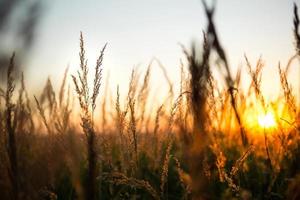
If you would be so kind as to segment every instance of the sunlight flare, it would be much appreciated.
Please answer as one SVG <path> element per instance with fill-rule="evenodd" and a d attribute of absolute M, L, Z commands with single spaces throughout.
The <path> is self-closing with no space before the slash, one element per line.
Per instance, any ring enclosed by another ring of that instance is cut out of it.
<path fill-rule="evenodd" d="M 266 128 L 271 128 L 276 126 L 276 123 L 274 115 L 272 113 L 268 112 L 268 113 L 261 115 L 258 116 L 258 123 L 261 127 Z"/>

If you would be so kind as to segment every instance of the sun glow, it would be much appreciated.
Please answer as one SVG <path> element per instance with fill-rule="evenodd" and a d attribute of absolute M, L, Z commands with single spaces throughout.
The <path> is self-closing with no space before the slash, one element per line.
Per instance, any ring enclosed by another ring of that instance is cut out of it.
<path fill-rule="evenodd" d="M 269 112 L 270 113 L 268 113 L 261 115 L 258 116 L 258 123 L 261 127 L 266 128 L 271 128 L 276 126 L 276 124 L 275 119 L 273 114 Z"/>

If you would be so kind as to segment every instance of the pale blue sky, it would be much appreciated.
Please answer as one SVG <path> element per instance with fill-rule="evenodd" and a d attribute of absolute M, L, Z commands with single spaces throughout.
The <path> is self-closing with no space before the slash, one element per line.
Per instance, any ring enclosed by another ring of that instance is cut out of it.
<path fill-rule="evenodd" d="M 105 71 L 109 70 L 111 74 L 111 79 L 114 84 L 127 85 L 131 70 L 134 65 L 140 64 L 142 72 L 152 57 L 157 57 L 164 63 L 171 75 L 173 81 L 177 80 L 179 69 L 179 59 L 184 57 L 178 43 L 182 43 L 188 47 L 193 40 L 201 40 L 203 30 L 206 26 L 206 20 L 200 0 L 105 0 L 50 0 L 38 30 L 36 42 L 26 64 L 29 70 L 26 72 L 30 78 L 29 85 L 34 79 L 34 85 L 44 81 L 49 74 L 55 83 L 60 80 L 66 66 L 70 63 L 71 71 L 78 68 L 79 32 L 83 31 L 86 43 L 86 50 L 90 63 L 93 67 L 97 56 L 104 43 L 108 43 L 104 64 Z M 264 84 L 265 89 L 276 91 L 274 84 L 279 88 L 277 64 L 280 60 L 285 66 L 288 59 L 294 53 L 292 28 L 293 6 L 293 0 L 219 0 L 216 7 L 215 20 L 221 41 L 225 48 L 232 68 L 236 69 L 238 65 L 244 63 L 243 56 L 245 52 L 253 64 L 261 54 L 266 65 Z M 299 71 L 294 70 L 290 78 L 295 84 L 298 77 Z"/>

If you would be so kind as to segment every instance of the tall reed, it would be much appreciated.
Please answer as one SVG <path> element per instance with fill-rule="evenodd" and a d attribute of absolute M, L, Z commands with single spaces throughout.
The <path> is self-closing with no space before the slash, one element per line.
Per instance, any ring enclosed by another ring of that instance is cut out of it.
<path fill-rule="evenodd" d="M 223 63 L 225 67 L 225 69 L 227 73 L 225 79 L 226 84 L 229 92 L 231 101 L 230 101 L 237 121 L 240 129 L 240 133 L 242 141 L 244 147 L 248 145 L 248 138 L 244 129 L 240 115 L 238 110 L 235 96 L 234 92 L 237 90 L 234 85 L 235 85 L 235 81 L 232 77 L 230 69 L 225 52 L 219 40 L 216 30 L 215 25 L 213 21 L 213 17 L 215 9 L 215 5 L 214 4 L 212 8 L 208 8 L 207 4 L 206 4 L 205 0 L 202 0 L 203 5 L 205 9 L 206 16 L 208 21 L 206 32 L 208 39 L 208 43 L 209 49 L 214 49 Z"/>
<path fill-rule="evenodd" d="M 96 62 L 95 71 L 95 75 L 93 85 L 93 91 L 91 97 L 90 95 L 88 83 L 88 71 L 87 60 L 85 56 L 84 41 L 82 33 L 80 33 L 80 51 L 79 55 L 80 59 L 80 70 L 76 73 L 78 73 L 76 78 L 73 74 L 72 77 L 79 102 L 81 110 L 81 125 L 85 134 L 87 138 L 87 149 L 88 153 L 87 157 L 88 161 L 88 171 L 86 187 L 86 199 L 93 200 L 97 198 L 97 192 L 96 177 L 98 176 L 97 163 L 96 140 L 96 136 L 93 119 L 94 113 L 96 106 L 96 101 L 99 91 L 101 83 L 102 73 L 102 67 L 101 69 L 105 49 L 106 45 L 102 49 L 98 58 Z"/>
<path fill-rule="evenodd" d="M 6 102 L 6 127 L 7 139 L 8 143 L 7 150 L 9 161 L 9 175 L 12 187 L 12 191 L 11 194 L 13 199 L 19 199 L 20 186 L 19 173 L 19 168 L 17 156 L 17 150 L 16 129 L 18 116 L 17 118 L 16 113 L 16 105 L 14 104 L 12 99 L 14 90 L 15 89 L 15 85 L 14 81 L 15 79 L 13 75 L 15 66 L 14 61 L 15 57 L 15 53 L 14 52 L 12 56 L 11 56 L 7 72 L 7 84 L 5 100 Z"/>

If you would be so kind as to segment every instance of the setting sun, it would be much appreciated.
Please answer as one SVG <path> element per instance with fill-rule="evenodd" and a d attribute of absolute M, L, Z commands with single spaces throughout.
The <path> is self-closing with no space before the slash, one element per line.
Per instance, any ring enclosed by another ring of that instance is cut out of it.
<path fill-rule="evenodd" d="M 265 128 L 269 128 L 277 126 L 276 125 L 276 121 L 275 123 L 274 115 L 271 113 L 266 113 L 266 114 L 258 116 L 258 123 L 261 127 Z"/>

